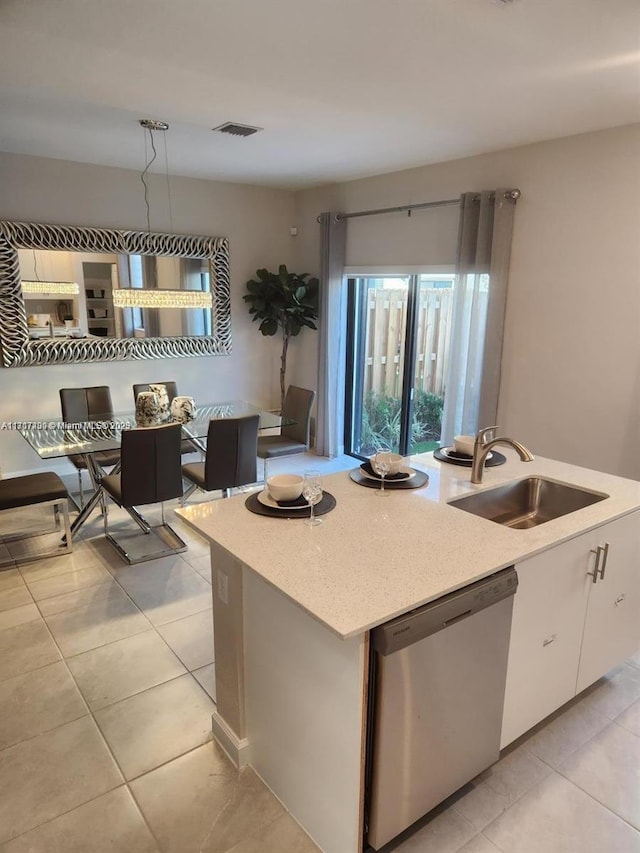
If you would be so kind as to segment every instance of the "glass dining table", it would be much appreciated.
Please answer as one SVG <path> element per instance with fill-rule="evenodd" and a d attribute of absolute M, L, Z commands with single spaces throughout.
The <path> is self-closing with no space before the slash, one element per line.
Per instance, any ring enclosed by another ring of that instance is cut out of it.
<path fill-rule="evenodd" d="M 94 415 L 90 421 L 71 423 L 58 419 L 22 423 L 17 429 L 42 460 L 81 455 L 84 459 L 95 490 L 84 506 L 78 507 L 79 513 L 71 525 L 71 537 L 75 535 L 96 507 L 103 504 L 104 496 L 100 481 L 104 472 L 96 460 L 96 454 L 120 448 L 122 431 L 137 427 L 134 411 Z M 195 451 L 206 452 L 206 440 L 210 419 L 240 417 L 253 414 L 259 414 L 259 431 L 278 428 L 295 422 L 279 415 L 259 408 L 245 401 L 234 400 L 198 405 L 194 419 L 182 425 L 184 439 L 192 443 Z M 130 512 L 131 517 L 141 526 L 138 513 Z M 120 466 L 116 466 L 111 472 L 117 473 Z"/>

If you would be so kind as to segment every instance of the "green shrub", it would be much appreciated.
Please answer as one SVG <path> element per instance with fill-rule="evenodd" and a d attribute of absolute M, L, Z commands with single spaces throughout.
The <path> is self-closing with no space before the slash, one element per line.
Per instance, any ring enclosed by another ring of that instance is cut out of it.
<path fill-rule="evenodd" d="M 364 455 L 371 455 L 379 445 L 387 445 L 393 449 L 398 449 L 400 433 L 401 400 L 388 394 L 380 394 L 369 390 L 365 395 L 363 402 L 362 419 L 359 451 Z M 438 440 L 440 436 L 444 399 L 438 395 L 418 389 L 415 393 L 414 398 L 411 445 Z"/>
<path fill-rule="evenodd" d="M 419 441 L 423 441 L 427 440 L 434 441 L 440 439 L 444 401 L 444 398 L 436 394 L 420 389 L 416 389 L 414 396 L 414 423 L 420 425 Z"/>

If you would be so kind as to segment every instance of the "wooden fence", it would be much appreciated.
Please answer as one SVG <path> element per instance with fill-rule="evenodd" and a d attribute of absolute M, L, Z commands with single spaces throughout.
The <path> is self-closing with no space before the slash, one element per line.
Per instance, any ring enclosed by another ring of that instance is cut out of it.
<path fill-rule="evenodd" d="M 407 290 L 384 290 L 371 288 L 368 292 L 368 313 L 366 327 L 366 366 L 364 380 L 364 392 L 372 391 L 397 397 L 401 395 L 407 301 Z M 425 288 L 419 289 L 415 379 L 413 387 L 444 396 L 453 300 L 452 289 Z"/>

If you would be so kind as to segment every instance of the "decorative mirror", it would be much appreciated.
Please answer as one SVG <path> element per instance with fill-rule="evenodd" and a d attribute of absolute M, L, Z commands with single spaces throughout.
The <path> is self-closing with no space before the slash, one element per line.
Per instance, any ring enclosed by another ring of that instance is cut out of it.
<path fill-rule="evenodd" d="M 231 351 L 229 250 L 227 239 L 81 227 L 0 221 L 0 341 L 3 366 L 10 367 L 63 363 L 225 354 Z"/>

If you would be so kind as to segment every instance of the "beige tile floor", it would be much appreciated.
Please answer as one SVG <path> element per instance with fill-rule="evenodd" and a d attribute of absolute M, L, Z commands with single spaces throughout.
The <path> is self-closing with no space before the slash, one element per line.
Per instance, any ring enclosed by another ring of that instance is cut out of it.
<path fill-rule="evenodd" d="M 84 527 L 71 555 L 0 570 L 0 853 L 313 853 L 319 851 L 249 767 L 238 772 L 212 740 L 210 719 L 215 699 L 209 555 L 207 545 L 177 519 L 173 523 L 190 547 L 183 554 L 128 567 L 102 538 L 102 521 L 97 513 Z M 640 853 L 640 654 L 607 676 L 504 753 L 501 760 L 385 849 L 385 853 L 616 853 Z M 299 470 L 306 460 L 295 458 L 278 463 L 279 470 Z M 352 466 L 351 460 L 341 459 L 324 466 L 327 471 Z M 312 456 L 305 464 L 321 468 L 323 461 Z M 112 509 L 114 524 L 123 518 Z"/>

